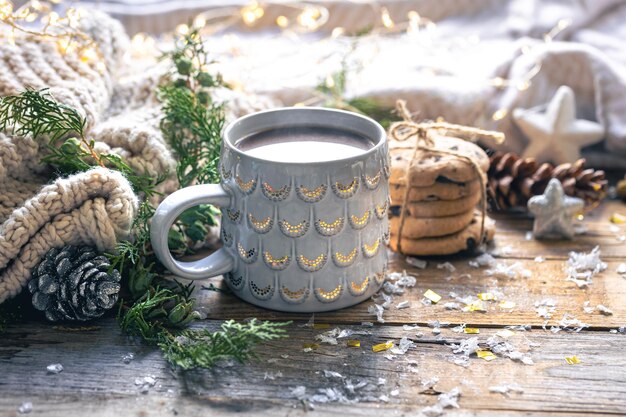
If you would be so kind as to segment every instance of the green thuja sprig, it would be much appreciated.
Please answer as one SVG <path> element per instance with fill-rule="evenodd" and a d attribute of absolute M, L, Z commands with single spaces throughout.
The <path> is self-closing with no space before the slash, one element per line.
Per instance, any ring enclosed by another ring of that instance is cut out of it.
<path fill-rule="evenodd" d="M 212 332 L 206 329 L 190 329 L 180 332 L 177 336 L 168 338 L 158 343 L 163 352 L 166 359 L 171 363 L 183 369 L 188 369 L 200 367 L 209 368 L 215 365 L 218 361 L 233 359 L 241 363 L 257 358 L 254 348 L 257 344 L 287 337 L 284 327 L 292 322 L 276 322 L 260 321 L 252 319 L 244 323 L 240 323 L 230 320 L 222 323 L 220 331 Z"/>

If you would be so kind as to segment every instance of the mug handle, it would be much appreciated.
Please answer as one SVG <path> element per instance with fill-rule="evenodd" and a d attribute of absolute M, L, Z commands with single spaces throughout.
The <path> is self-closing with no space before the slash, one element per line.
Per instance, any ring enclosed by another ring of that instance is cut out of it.
<path fill-rule="evenodd" d="M 168 236 L 170 228 L 179 215 L 189 208 L 202 204 L 211 204 L 224 207 L 230 206 L 230 196 L 220 184 L 203 184 L 184 188 L 174 192 L 164 199 L 156 210 L 151 223 L 151 244 L 158 259 L 169 271 L 178 276 L 192 280 L 208 278 L 226 273 L 234 269 L 234 259 L 223 247 L 208 256 L 197 261 L 185 262 L 175 260 L 171 254 L 168 245 Z"/>

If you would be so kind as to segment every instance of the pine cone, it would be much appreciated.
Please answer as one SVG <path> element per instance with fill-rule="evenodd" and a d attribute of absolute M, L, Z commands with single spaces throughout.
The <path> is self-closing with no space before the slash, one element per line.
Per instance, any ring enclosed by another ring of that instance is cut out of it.
<path fill-rule="evenodd" d="M 117 300 L 120 287 L 120 274 L 116 269 L 109 272 L 110 264 L 106 256 L 98 255 L 94 248 L 85 246 L 79 247 L 68 245 L 61 249 L 54 248 L 47 252 L 40 264 L 33 271 L 28 285 L 31 293 L 33 306 L 38 310 L 44 311 L 47 319 L 51 321 L 70 320 L 86 321 L 101 316 L 114 305 Z"/>
<path fill-rule="evenodd" d="M 555 178 L 560 180 L 567 195 L 582 198 L 587 206 L 593 206 L 603 199 L 607 195 L 608 184 L 604 171 L 584 168 L 585 160 L 581 159 L 573 163 L 567 163 L 556 166 L 548 163 L 539 164 L 532 158 L 522 158 L 514 153 L 495 152 L 490 157 L 490 167 L 488 173 L 488 179 L 487 190 L 492 210 L 505 210 L 511 208 L 525 208 L 530 197 L 543 193 L 550 179 Z"/>

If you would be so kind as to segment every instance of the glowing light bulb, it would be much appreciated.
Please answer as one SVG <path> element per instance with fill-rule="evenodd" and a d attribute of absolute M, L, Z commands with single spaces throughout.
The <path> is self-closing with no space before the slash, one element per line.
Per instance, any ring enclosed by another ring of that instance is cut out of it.
<path fill-rule="evenodd" d="M 314 7 L 308 7 L 307 5 L 298 17 L 298 24 L 305 28 L 309 30 L 313 30 L 317 29 L 320 25 L 318 20 L 321 16 L 321 13 L 319 9 Z"/>
<path fill-rule="evenodd" d="M 178 33 L 180 35 L 186 35 L 189 33 L 190 29 L 188 25 L 186 24 L 179 24 L 176 28 L 176 33 Z"/>
<path fill-rule="evenodd" d="M 202 28 L 206 26 L 206 19 L 203 15 L 199 15 L 195 17 L 194 22 L 194 27 L 197 28 Z"/>
<path fill-rule="evenodd" d="M 392 28 L 395 26 L 394 22 L 391 17 L 387 8 L 383 7 L 381 11 L 381 20 L 384 27 L 388 28 Z"/>
<path fill-rule="evenodd" d="M 289 22 L 288 18 L 285 16 L 281 15 L 276 18 L 276 24 L 281 28 L 285 28 L 288 26 Z"/>
<path fill-rule="evenodd" d="M 508 112 L 506 109 L 500 109 L 495 112 L 494 112 L 492 116 L 492 120 L 497 121 L 501 120 L 507 116 Z"/>

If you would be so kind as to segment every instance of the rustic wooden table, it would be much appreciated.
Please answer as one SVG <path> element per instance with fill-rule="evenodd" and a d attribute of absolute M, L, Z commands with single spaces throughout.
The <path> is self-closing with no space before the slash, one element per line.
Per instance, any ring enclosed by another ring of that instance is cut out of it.
<path fill-rule="evenodd" d="M 391 269 L 417 275 L 417 285 L 396 297 L 384 316 L 386 322 L 367 329 L 360 322 L 377 320 L 367 312 L 370 301 L 346 310 L 314 316 L 316 323 L 329 323 L 331 328 L 366 330 L 372 333 L 350 337 L 361 341 L 361 348 L 348 348 L 344 338 L 337 345 L 323 344 L 311 352 L 305 352 L 302 344 L 316 342 L 315 336 L 330 329 L 303 327 L 310 315 L 287 315 L 255 308 L 228 294 L 204 290 L 197 292 L 210 318 L 201 324 L 215 329 L 223 319 L 256 317 L 271 320 L 294 320 L 287 339 L 259 347 L 260 361 L 247 365 L 225 365 L 209 370 L 181 372 L 170 369 L 157 351 L 124 337 L 113 318 L 99 320 L 92 329 L 79 331 L 38 322 L 12 323 L 0 337 L 0 416 L 18 415 L 18 408 L 24 401 L 33 402 L 31 415 L 201 416 L 234 414 L 279 416 L 318 415 L 436 415 L 436 410 L 424 408 L 438 403 L 437 393 L 460 388 L 459 408 L 445 408 L 444 415 L 595 415 L 626 414 L 626 335 L 615 330 L 626 324 L 626 277 L 617 273 L 619 263 L 626 262 L 626 245 L 618 237 L 626 234 L 626 224 L 612 229 L 608 219 L 613 212 L 626 213 L 626 205 L 610 201 L 592 213 L 584 222 L 589 231 L 572 241 L 540 242 L 525 237 L 532 224 L 528 218 L 498 217 L 496 242 L 489 249 L 501 264 L 521 263 L 532 275 L 526 278 L 495 278 L 486 274 L 486 268 L 472 268 L 467 263 L 474 258 L 430 259 L 425 270 L 409 267 L 400 256 L 392 256 Z M 507 326 L 533 326 L 526 331 L 517 330 L 505 341 L 532 359 L 534 366 L 500 355 L 492 362 L 471 355 L 465 367 L 462 354 L 455 354 L 450 346 L 476 336 L 483 343 Z M 583 290 L 565 279 L 564 267 L 570 251 L 589 251 L 598 244 L 608 268 Z M 447 310 L 444 303 L 453 301 L 451 291 L 462 297 L 484 292 L 500 293 L 500 301 L 515 302 L 515 308 L 501 308 L 498 301 L 486 301 L 487 312 Z M 415 343 L 405 354 L 388 359 L 389 352 L 372 353 L 372 345 L 391 340 L 398 342 L 404 335 Z M 590 326 L 579 332 L 549 330 L 569 314 Z M 542 328 L 545 319 L 538 315 L 536 304 L 551 298 L 555 306 L 546 331 Z M 305 386 L 304 399 L 318 393 L 322 399 L 338 393 L 344 396 L 344 402 L 314 403 L 296 398 Z M 437 305 L 425 305 L 420 301 L 428 288 L 444 297 Z M 152 375 L 157 383 L 142 394 L 134 380 Z M 583 308 L 587 300 L 592 308 L 599 304 L 609 307 L 614 314 L 586 313 Z M 437 336 L 427 324 L 434 320 L 451 323 Z M 55 375 L 45 373 L 47 364 L 62 363 L 65 371 Z M 480 329 L 478 336 L 453 330 L 460 324 Z M 448 260 L 457 268 L 453 273 L 436 265 Z M 564 358 L 576 355 L 581 362 L 570 366 Z M 412 307 L 397 310 L 397 303 L 408 299 Z M 509 394 L 494 392 L 499 387 L 515 387 Z M 122 357 L 132 352 L 135 358 L 126 364 Z M 545 262 L 536 262 L 537 255 L 545 258 Z"/>

